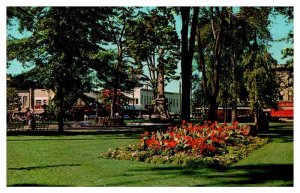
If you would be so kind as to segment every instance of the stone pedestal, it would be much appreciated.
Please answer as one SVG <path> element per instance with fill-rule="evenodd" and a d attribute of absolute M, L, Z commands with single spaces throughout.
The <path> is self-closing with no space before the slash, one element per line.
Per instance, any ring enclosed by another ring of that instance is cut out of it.
<path fill-rule="evenodd" d="M 165 119 L 169 118 L 169 113 L 167 109 L 167 102 L 165 98 L 156 98 L 155 101 L 154 110 L 154 114 L 150 117 L 157 118 L 161 118 Z"/>

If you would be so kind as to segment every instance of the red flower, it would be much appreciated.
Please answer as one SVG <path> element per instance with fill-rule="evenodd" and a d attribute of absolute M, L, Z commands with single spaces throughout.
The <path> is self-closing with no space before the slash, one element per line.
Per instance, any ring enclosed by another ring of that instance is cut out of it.
<path fill-rule="evenodd" d="M 186 123 L 186 121 L 184 120 L 182 120 L 182 125 L 185 125 Z"/>
<path fill-rule="evenodd" d="M 169 133 L 170 137 L 173 138 L 174 136 L 174 132 L 172 131 L 170 132 Z"/>
<path fill-rule="evenodd" d="M 176 146 L 176 142 L 174 141 L 170 141 L 169 143 L 169 147 L 172 148 L 174 148 Z"/>
<path fill-rule="evenodd" d="M 184 136 L 184 139 L 188 141 L 192 141 L 192 137 L 190 136 Z"/>
<path fill-rule="evenodd" d="M 171 140 L 164 140 L 164 144 L 166 148 L 170 149 L 175 147 L 177 144 L 175 141 Z"/>

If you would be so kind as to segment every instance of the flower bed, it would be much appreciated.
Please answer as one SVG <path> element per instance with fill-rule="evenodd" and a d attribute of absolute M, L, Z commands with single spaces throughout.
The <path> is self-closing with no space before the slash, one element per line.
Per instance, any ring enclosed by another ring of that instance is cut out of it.
<path fill-rule="evenodd" d="M 195 168 L 203 166 L 210 166 L 224 168 L 236 162 L 246 156 L 252 151 L 266 144 L 269 140 L 265 138 L 246 136 L 245 131 L 241 128 L 239 126 L 237 122 L 230 126 L 226 124 L 219 125 L 217 122 L 213 123 L 204 123 L 204 125 L 195 125 L 183 122 L 182 125 L 174 127 L 170 127 L 164 132 L 160 131 L 156 132 L 146 132 L 141 136 L 140 143 L 136 145 L 130 145 L 126 147 L 113 150 L 111 149 L 101 154 L 102 158 L 133 160 L 151 163 L 155 163 L 170 164 Z"/>

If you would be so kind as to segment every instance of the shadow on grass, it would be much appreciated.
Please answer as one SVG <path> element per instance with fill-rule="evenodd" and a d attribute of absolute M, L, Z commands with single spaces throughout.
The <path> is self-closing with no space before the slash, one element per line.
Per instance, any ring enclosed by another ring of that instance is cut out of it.
<path fill-rule="evenodd" d="M 165 178 L 163 177 L 159 177 L 161 178 L 155 177 L 154 178 L 150 178 L 149 180 L 149 178 L 141 180 L 142 179 L 138 180 L 134 179 L 130 180 L 130 178 L 125 178 L 128 179 L 124 181 L 120 181 L 118 182 L 105 184 L 106 187 L 117 187 L 115 186 L 120 187 L 141 187 L 141 185 L 136 185 L 135 184 L 143 182 L 148 182 L 162 180 Z M 144 187 L 148 186 L 152 186 L 150 184 L 148 185 L 143 185 Z M 134 185 L 132 185 L 133 183 Z"/>
<path fill-rule="evenodd" d="M 281 129 L 270 129 L 269 132 L 259 134 L 259 137 L 266 137 L 272 139 L 273 141 L 288 142 L 292 142 L 295 140 L 293 139 L 294 133 L 292 129 L 287 130 Z"/>
<path fill-rule="evenodd" d="M 268 182 L 280 181 L 281 182 L 283 186 L 293 186 L 293 178 L 294 174 L 293 169 L 293 164 L 261 164 L 257 165 L 234 166 L 233 166 L 229 168 L 225 172 L 225 176 L 231 178 L 241 179 L 243 180 L 237 180 L 233 181 L 231 185 L 235 186 L 246 185 L 260 184 L 264 184 Z M 243 172 L 237 176 L 233 173 L 237 170 L 241 172 Z M 213 176 L 213 178 L 223 178 L 224 176 Z"/>
<path fill-rule="evenodd" d="M 289 129 L 289 130 L 293 129 L 293 127 L 294 123 L 292 122 L 277 122 L 279 123 L 275 122 L 277 123 L 270 123 L 270 128 L 278 129 L 276 128 L 285 129 Z"/>
<path fill-rule="evenodd" d="M 202 184 L 194 184 L 190 186 L 215 186 L 219 187 L 224 186 L 230 186 L 234 187 L 239 186 L 293 186 L 293 164 L 260 164 L 258 165 L 232 166 L 222 171 L 214 169 L 208 168 L 192 169 L 188 168 L 176 167 L 154 167 L 147 170 L 156 175 L 167 175 L 175 180 L 177 178 L 184 176 L 189 176 L 195 179 L 199 179 L 199 182 L 204 181 L 206 182 Z M 134 170 L 134 172 L 142 172 L 143 168 L 138 170 Z M 182 186 L 186 186 L 183 183 Z"/>
<path fill-rule="evenodd" d="M 7 186 L 10 187 L 71 187 L 71 185 L 54 185 L 38 184 L 33 184 L 27 183 L 29 184 L 23 183 L 25 184 L 19 183 L 21 184 L 14 184 Z"/>
<path fill-rule="evenodd" d="M 8 168 L 8 170 L 27 170 L 42 169 L 46 169 L 56 167 L 70 167 L 79 166 L 82 164 L 61 164 L 57 165 L 53 165 L 41 166 L 25 167 L 13 168 Z"/>

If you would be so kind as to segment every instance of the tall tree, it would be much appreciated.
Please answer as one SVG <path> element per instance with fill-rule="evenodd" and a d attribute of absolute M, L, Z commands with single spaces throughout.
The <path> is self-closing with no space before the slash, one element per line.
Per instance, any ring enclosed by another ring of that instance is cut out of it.
<path fill-rule="evenodd" d="M 135 63 L 139 66 L 141 75 L 141 81 L 145 82 L 152 88 L 155 101 L 154 112 L 157 115 L 161 117 L 167 117 L 168 115 L 166 105 L 166 100 L 164 94 L 164 87 L 167 81 L 168 82 L 173 79 L 179 58 L 179 41 L 178 36 L 175 30 L 175 21 L 170 9 L 163 7 L 152 9 L 146 12 L 140 12 L 139 16 L 136 20 L 132 20 L 130 24 L 132 30 L 128 32 L 127 36 L 129 49 L 129 55 L 133 58 Z M 148 73 L 143 70 L 147 67 Z"/>
<path fill-rule="evenodd" d="M 116 56 L 114 62 L 111 66 L 113 71 L 111 81 L 107 85 L 103 85 L 107 88 L 111 87 L 112 92 L 111 107 L 111 111 L 110 117 L 114 117 L 116 113 L 121 113 L 120 102 L 120 98 L 118 94 L 118 90 L 127 91 L 132 89 L 135 85 L 128 82 L 129 77 L 130 75 L 128 66 L 129 62 L 125 60 L 126 40 L 125 35 L 129 29 L 128 21 L 135 17 L 135 7 L 113 7 L 111 15 L 107 17 L 106 22 L 108 28 L 111 34 L 108 44 L 116 47 Z"/>
<path fill-rule="evenodd" d="M 232 109 L 231 114 L 231 123 L 235 122 L 237 118 L 237 110 L 238 102 L 240 106 L 242 102 L 246 100 L 248 94 L 243 82 L 243 76 L 240 75 L 244 70 L 242 63 L 242 61 L 245 55 L 245 50 L 247 50 L 249 46 L 251 40 L 250 39 L 248 28 L 248 24 L 244 17 L 241 17 L 239 11 L 234 12 L 233 7 L 226 8 L 227 17 L 226 15 L 227 24 L 225 27 L 224 34 L 225 32 L 224 46 L 223 50 L 227 50 L 222 53 L 223 57 L 223 64 L 221 70 L 221 78 L 220 93 L 223 99 L 223 105 L 225 106 L 230 105 Z M 223 119 L 226 121 L 227 117 Z M 224 114 L 227 115 L 227 113 Z"/>
<path fill-rule="evenodd" d="M 222 50 L 224 42 L 224 31 L 226 12 L 226 8 L 212 7 L 209 8 L 202 8 L 202 12 L 201 19 L 197 28 L 197 49 L 199 57 L 198 58 L 199 70 L 202 74 L 202 85 L 205 96 L 209 103 L 208 121 L 209 120 L 213 121 L 217 119 L 217 109 L 218 111 L 217 97 L 219 93 L 220 83 L 220 77 Z"/>
<path fill-rule="evenodd" d="M 255 117 L 255 123 L 259 123 L 259 115 L 261 111 L 265 108 L 272 107 L 276 106 L 276 101 L 278 101 L 279 91 L 279 81 L 275 73 L 273 66 L 276 66 L 276 62 L 273 58 L 268 52 L 267 47 L 272 39 L 269 29 L 269 26 L 271 22 L 269 18 L 272 8 L 270 7 L 242 7 L 239 13 L 239 16 L 244 19 L 247 23 L 249 42 L 247 49 L 245 49 L 245 55 L 242 62 L 244 66 L 244 72 L 243 77 L 248 93 L 248 100 L 250 105 L 250 109 L 253 110 Z"/>
<path fill-rule="evenodd" d="M 22 63 L 31 62 L 42 72 L 36 75 L 46 88 L 55 92 L 54 102 L 56 103 L 59 109 L 58 124 L 58 128 L 59 132 L 63 132 L 65 111 L 72 106 L 77 99 L 90 89 L 90 65 L 99 61 L 95 56 L 99 51 L 99 44 L 103 39 L 107 38 L 106 29 L 101 21 L 105 18 L 106 14 L 110 12 L 110 8 L 100 8 L 88 7 L 84 8 L 78 7 L 8 7 L 8 25 L 13 18 L 19 21 L 19 32 L 29 31 L 32 34 L 20 39 L 9 37 L 7 45 L 8 53 L 8 60 L 16 59 Z"/>
<path fill-rule="evenodd" d="M 196 35 L 196 31 L 198 23 L 199 7 L 180 7 L 180 13 L 182 22 L 181 39 L 181 58 L 182 88 L 182 92 L 181 115 L 181 119 L 184 120 L 189 121 L 191 112 L 190 111 L 190 93 L 191 85 L 192 67 L 192 63 L 194 56 L 195 41 Z M 190 11 L 193 10 L 192 12 Z"/>
<path fill-rule="evenodd" d="M 267 66 L 273 61 L 263 48 L 258 51 L 254 51 L 255 49 L 266 47 L 271 39 L 271 36 L 268 28 L 270 23 L 269 16 L 271 7 L 242 7 L 234 11 L 229 7 L 217 8 L 219 7 L 205 7 L 201 9 L 201 17 L 199 21 L 197 37 L 198 58 L 199 70 L 202 74 L 202 84 L 205 95 L 209 103 L 209 112 L 208 119 L 212 120 L 216 120 L 217 116 L 218 103 L 217 99 L 218 95 L 223 99 L 223 105 L 227 106 L 230 100 L 233 108 L 232 121 L 235 121 L 237 104 L 238 99 L 245 99 L 245 95 L 240 93 L 245 90 L 244 86 L 247 87 L 248 92 L 253 91 L 254 87 L 249 89 L 250 78 L 245 79 L 244 72 L 254 72 L 259 66 L 252 68 L 248 65 L 244 65 L 248 54 L 252 53 L 254 58 L 260 53 L 262 58 L 266 57 L 264 62 L 252 60 L 247 62 L 253 63 L 254 61 Z M 272 92 L 276 93 L 276 82 L 270 83 L 268 79 L 261 79 L 265 80 L 265 84 L 270 84 L 274 85 Z M 275 97 L 265 96 L 264 101 L 274 102 Z M 253 96 L 249 93 L 248 100 Z M 264 52 L 259 52 L 263 50 Z"/>
<path fill-rule="evenodd" d="M 265 108 L 273 108 L 277 106 L 276 102 L 278 101 L 279 97 L 279 80 L 275 78 L 277 77 L 275 71 L 274 65 L 276 62 L 264 47 L 258 47 L 245 58 L 244 63 L 247 66 L 244 75 L 246 86 L 249 93 L 249 97 L 250 109 L 253 110 L 255 117 L 255 123 L 258 123 L 259 119 L 260 112 Z"/>

